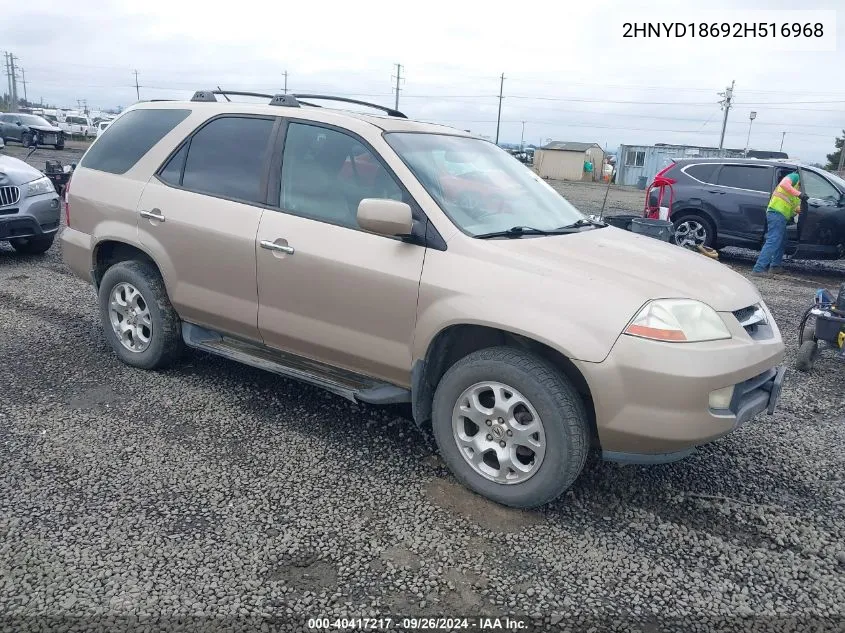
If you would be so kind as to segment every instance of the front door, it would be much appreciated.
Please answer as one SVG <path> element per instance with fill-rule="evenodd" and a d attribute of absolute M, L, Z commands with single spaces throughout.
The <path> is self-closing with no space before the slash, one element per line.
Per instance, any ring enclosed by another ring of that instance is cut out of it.
<path fill-rule="evenodd" d="M 363 231 L 356 220 L 357 206 L 362 198 L 404 199 L 406 195 L 396 179 L 360 139 L 336 129 L 312 124 L 290 123 L 286 132 L 279 185 L 279 211 L 265 211 L 258 230 L 257 257 L 259 308 L 258 323 L 264 342 L 271 347 L 404 386 L 410 385 L 411 349 L 425 248 Z"/>
<path fill-rule="evenodd" d="M 160 265 L 173 305 L 184 320 L 249 339 L 260 340 L 257 324 L 258 305 L 255 256 L 255 240 L 266 197 L 266 178 L 276 118 L 229 115 L 212 119 L 189 138 L 144 189 L 139 205 L 138 229 L 140 241 Z"/>
<path fill-rule="evenodd" d="M 836 246 L 845 243 L 845 206 L 842 193 L 835 186 L 819 173 L 801 168 L 800 173 L 800 189 L 810 197 L 802 206 L 798 228 L 798 243 L 810 247 L 827 247 L 833 255 Z M 806 249 L 808 253 L 814 249 Z"/>

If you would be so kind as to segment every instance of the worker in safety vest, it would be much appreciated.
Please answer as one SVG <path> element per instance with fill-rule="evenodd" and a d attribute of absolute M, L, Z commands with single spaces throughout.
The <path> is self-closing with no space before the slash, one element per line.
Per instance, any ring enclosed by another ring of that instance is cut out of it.
<path fill-rule="evenodd" d="M 784 177 L 776 187 L 768 204 L 767 213 L 767 230 L 765 238 L 765 242 L 751 274 L 766 276 L 783 272 L 782 263 L 786 239 L 786 232 L 787 224 L 793 220 L 800 212 L 801 201 L 807 199 L 807 195 L 799 190 L 799 174 L 794 172 Z"/>

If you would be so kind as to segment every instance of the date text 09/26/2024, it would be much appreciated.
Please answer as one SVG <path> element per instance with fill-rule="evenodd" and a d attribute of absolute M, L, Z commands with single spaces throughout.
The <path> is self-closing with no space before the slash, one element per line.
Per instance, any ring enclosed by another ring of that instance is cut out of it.
<path fill-rule="evenodd" d="M 820 22 L 782 22 L 626 22 L 622 24 L 624 38 L 667 38 L 671 39 L 690 38 L 819 38 L 824 37 L 824 24 Z"/>

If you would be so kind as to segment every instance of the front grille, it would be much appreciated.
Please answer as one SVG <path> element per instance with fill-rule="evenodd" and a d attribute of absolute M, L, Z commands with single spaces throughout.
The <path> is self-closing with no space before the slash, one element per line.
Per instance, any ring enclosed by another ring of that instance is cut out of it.
<path fill-rule="evenodd" d="M 740 324 L 753 339 L 768 338 L 767 334 L 769 330 L 766 313 L 760 304 L 756 304 L 751 306 L 734 311 L 733 314 Z"/>
<path fill-rule="evenodd" d="M 4 186 L 0 188 L 0 207 L 7 206 L 17 203 L 20 198 L 20 189 L 15 186 Z"/>
<path fill-rule="evenodd" d="M 733 312 L 734 315 L 741 324 L 752 317 L 758 309 L 756 305 L 743 308 Z"/>

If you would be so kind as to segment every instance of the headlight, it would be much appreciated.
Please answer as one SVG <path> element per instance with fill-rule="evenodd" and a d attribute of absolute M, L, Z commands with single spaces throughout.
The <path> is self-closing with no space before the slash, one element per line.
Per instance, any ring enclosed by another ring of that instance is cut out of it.
<path fill-rule="evenodd" d="M 24 185 L 27 187 L 25 197 L 39 195 L 49 193 L 55 193 L 54 187 L 51 181 L 45 176 L 32 181 Z"/>
<path fill-rule="evenodd" d="M 731 335 L 721 318 L 710 306 L 698 301 L 687 299 L 665 299 L 651 301 L 638 313 L 625 330 L 624 334 L 656 340 L 671 342 L 698 342 L 725 339 L 730 339 Z"/>

